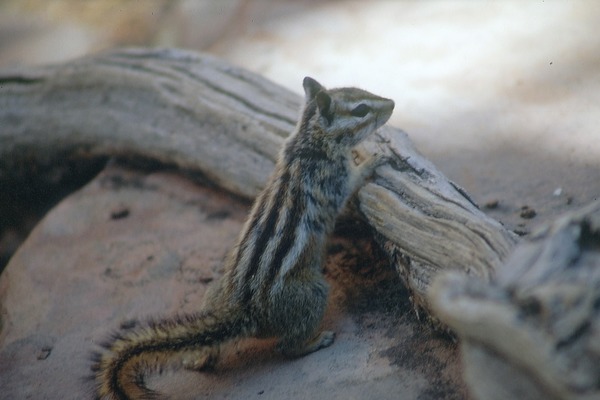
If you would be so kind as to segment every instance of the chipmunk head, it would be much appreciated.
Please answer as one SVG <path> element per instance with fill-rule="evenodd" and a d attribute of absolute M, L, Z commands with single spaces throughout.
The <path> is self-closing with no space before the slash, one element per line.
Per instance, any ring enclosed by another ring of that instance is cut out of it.
<path fill-rule="evenodd" d="M 310 124 L 314 127 L 318 127 L 321 132 L 336 143 L 352 147 L 362 141 L 370 134 L 387 122 L 391 115 L 395 104 L 392 100 L 380 97 L 366 91 L 352 87 L 327 90 L 313 78 L 305 77 L 303 82 L 306 98 L 306 105 L 302 124 Z"/>

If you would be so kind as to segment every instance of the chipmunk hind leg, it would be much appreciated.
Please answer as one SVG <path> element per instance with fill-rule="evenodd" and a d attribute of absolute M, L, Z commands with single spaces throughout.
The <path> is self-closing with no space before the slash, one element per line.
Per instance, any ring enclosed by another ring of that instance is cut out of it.
<path fill-rule="evenodd" d="M 274 326 L 281 327 L 278 348 L 286 357 L 300 357 L 328 346 L 333 343 L 335 336 L 334 332 L 328 331 L 320 331 L 320 327 L 327 304 L 328 286 L 323 277 L 319 275 L 308 280 L 293 280 L 285 284 L 285 290 L 273 297 L 273 302 L 279 310 L 275 316 Z"/>
<path fill-rule="evenodd" d="M 335 337 L 335 333 L 332 331 L 320 331 L 311 339 L 307 341 L 303 338 L 297 337 L 284 337 L 279 343 L 278 348 L 284 356 L 291 358 L 301 357 L 331 345 L 334 341 Z"/>

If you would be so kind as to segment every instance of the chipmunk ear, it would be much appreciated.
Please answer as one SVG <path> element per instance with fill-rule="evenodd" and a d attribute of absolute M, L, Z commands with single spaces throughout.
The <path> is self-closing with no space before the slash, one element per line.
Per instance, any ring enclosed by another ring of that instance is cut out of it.
<path fill-rule="evenodd" d="M 307 102 L 315 100 L 321 116 L 325 118 L 328 124 L 332 124 L 331 123 L 333 119 L 332 104 L 331 96 L 327 93 L 325 88 L 319 83 L 314 79 L 310 77 L 305 77 L 303 81 L 303 85 L 305 92 Z"/>
<path fill-rule="evenodd" d="M 314 99 L 317 94 L 318 93 L 324 91 L 325 89 L 321 84 L 314 79 L 308 76 L 304 78 L 303 83 L 305 94 L 307 101 Z"/>
<path fill-rule="evenodd" d="M 317 93 L 316 98 L 317 105 L 321 114 L 327 121 L 330 125 L 333 119 L 332 100 L 329 94 L 323 91 Z"/>

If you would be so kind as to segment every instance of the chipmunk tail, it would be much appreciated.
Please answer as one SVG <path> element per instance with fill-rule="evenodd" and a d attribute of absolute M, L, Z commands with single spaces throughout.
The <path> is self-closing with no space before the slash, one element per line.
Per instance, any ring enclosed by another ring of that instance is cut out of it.
<path fill-rule="evenodd" d="M 237 318 L 235 313 L 219 311 L 218 315 L 227 315 L 226 319 L 216 317 L 217 313 L 206 312 L 180 315 L 171 319 L 151 320 L 141 324 L 129 322 L 122 325 L 121 330 L 112 335 L 102 346 L 105 350 L 94 353 L 92 357 L 93 363 L 92 369 L 97 387 L 96 398 L 106 400 L 145 399 L 154 399 L 158 397 L 158 393 L 146 387 L 144 380 L 148 374 L 160 372 L 167 367 L 181 367 L 198 370 L 202 369 L 202 350 L 209 354 L 211 349 L 231 339 L 247 336 L 250 324 L 243 317 Z"/>

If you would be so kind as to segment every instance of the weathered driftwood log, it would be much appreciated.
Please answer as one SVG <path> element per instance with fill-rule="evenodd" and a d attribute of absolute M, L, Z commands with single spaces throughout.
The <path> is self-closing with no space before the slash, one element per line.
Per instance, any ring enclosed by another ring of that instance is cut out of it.
<path fill-rule="evenodd" d="M 461 338 L 466 378 L 474 394 L 481 399 L 600 399 L 600 201 L 564 216 L 534 232 L 518 246 L 490 283 L 455 273 L 440 275 L 431 288 L 434 310 Z"/>
<path fill-rule="evenodd" d="M 49 67 L 0 72 L 0 178 L 33 163 L 46 164 L 68 157 L 124 156 L 151 159 L 200 173 L 216 184 L 238 195 L 252 199 L 264 184 L 283 140 L 294 128 L 301 102 L 299 97 L 265 79 L 206 55 L 174 50 L 122 50 Z M 412 292 L 415 303 L 429 310 L 426 292 L 433 277 L 443 270 L 456 270 L 487 280 L 511 250 L 516 238 L 498 223 L 481 212 L 462 190 L 456 186 L 415 150 L 406 134 L 395 128 L 385 127 L 375 140 L 386 144 L 392 157 L 389 164 L 380 168 L 374 181 L 359 191 L 358 209 L 376 232 L 376 236 Z"/>

